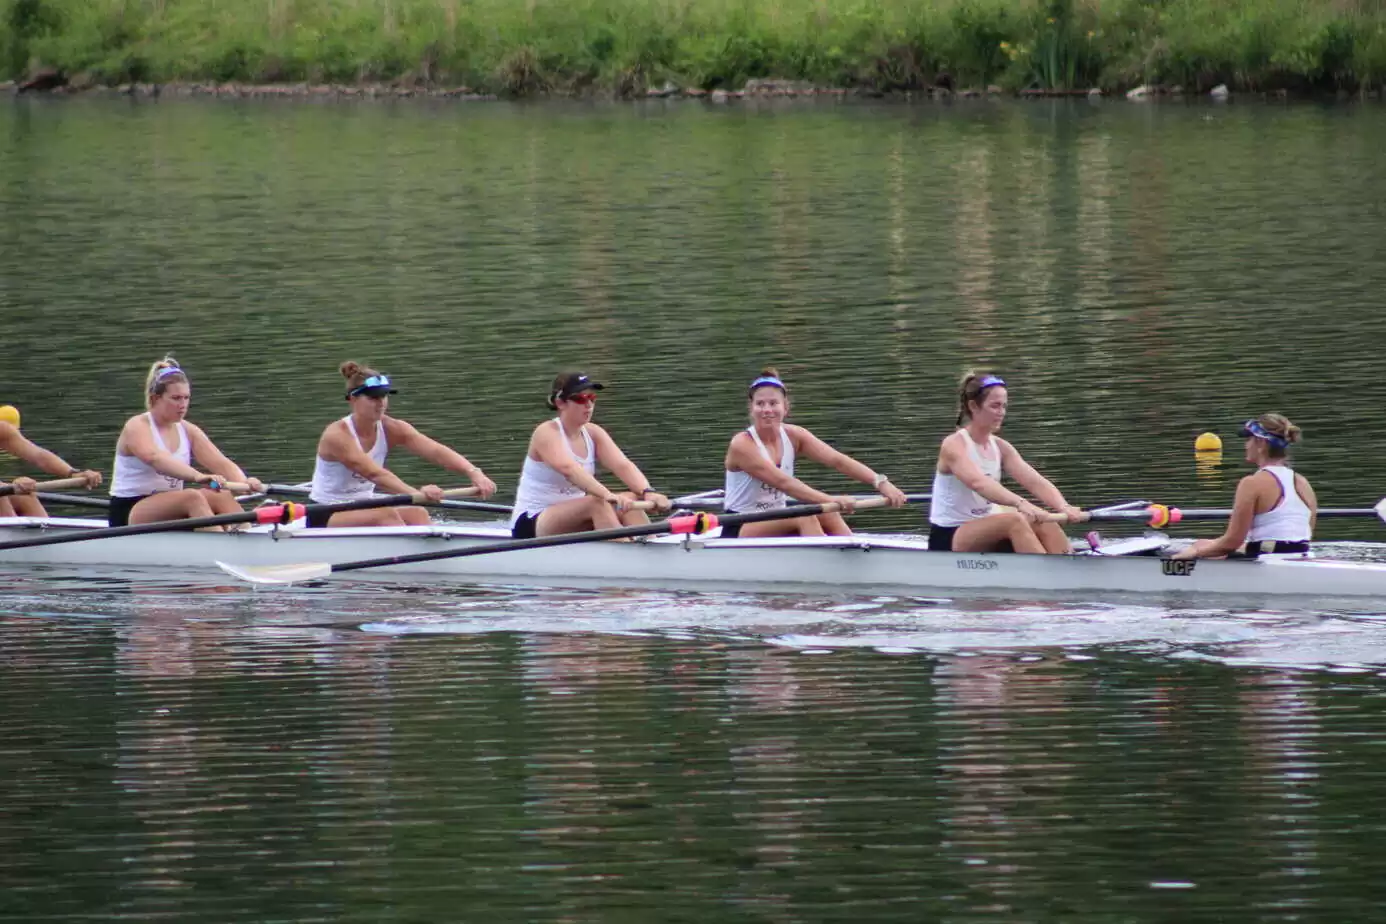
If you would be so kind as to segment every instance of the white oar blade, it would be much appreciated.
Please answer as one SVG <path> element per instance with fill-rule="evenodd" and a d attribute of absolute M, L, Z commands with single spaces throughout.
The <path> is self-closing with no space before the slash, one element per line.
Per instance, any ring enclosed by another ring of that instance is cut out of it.
<path fill-rule="evenodd" d="M 241 566 L 218 561 L 217 566 L 226 573 L 248 583 L 278 585 L 325 579 L 332 573 L 332 566 L 327 563 L 307 563 L 261 566 Z"/>
<path fill-rule="evenodd" d="M 1386 523 L 1386 498 L 1384 498 L 1375 505 L 1374 509 L 1379 519 Z"/>

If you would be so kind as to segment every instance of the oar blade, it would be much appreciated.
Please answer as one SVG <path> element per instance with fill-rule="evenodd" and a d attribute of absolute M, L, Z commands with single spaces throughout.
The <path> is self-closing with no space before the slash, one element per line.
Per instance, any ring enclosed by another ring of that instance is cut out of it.
<path fill-rule="evenodd" d="M 243 566 L 217 561 L 217 566 L 226 573 L 248 583 L 267 585 L 283 585 L 324 579 L 332 574 L 332 566 L 327 563 L 314 562 L 261 566 Z"/>
<path fill-rule="evenodd" d="M 1386 523 L 1386 498 L 1384 498 L 1375 505 L 1374 509 L 1379 519 Z"/>

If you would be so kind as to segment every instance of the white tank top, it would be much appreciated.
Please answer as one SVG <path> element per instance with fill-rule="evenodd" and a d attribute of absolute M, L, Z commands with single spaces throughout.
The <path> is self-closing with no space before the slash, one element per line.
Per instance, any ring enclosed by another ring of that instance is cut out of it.
<path fill-rule="evenodd" d="M 763 511 L 784 508 L 787 504 L 786 494 L 754 478 L 746 472 L 727 470 L 725 475 L 723 508 L 727 513 Z M 781 458 L 778 469 L 793 478 L 795 457 L 792 443 L 785 428 L 780 427 Z M 752 425 L 747 428 L 761 455 L 768 461 L 772 461 L 772 456 Z"/>
<path fill-rule="evenodd" d="M 140 497 L 163 492 L 181 490 L 184 486 L 183 480 L 163 474 L 133 455 L 122 454 L 118 448 L 114 458 L 110 495 L 117 497 Z M 170 453 L 185 465 L 191 465 L 191 451 L 190 442 L 185 424 L 180 420 L 176 425 L 180 445 Z M 169 451 L 150 413 L 142 415 L 148 423 L 156 446 L 165 452 Z"/>
<path fill-rule="evenodd" d="M 511 519 L 512 526 L 525 513 L 536 517 L 549 507 L 560 502 L 585 496 L 586 492 L 575 486 L 553 467 L 526 454 L 517 488 L 516 497 Z M 555 418 L 551 421 L 560 431 L 563 441 L 573 456 L 589 474 L 596 476 L 596 454 L 593 441 L 585 425 L 580 431 L 586 446 L 586 457 L 579 456 L 572 448 L 559 420 Z"/>
<path fill-rule="evenodd" d="M 326 460 L 319 455 L 316 459 L 309 499 L 315 503 L 332 504 L 343 503 L 372 497 L 375 493 L 375 484 L 340 462 Z M 383 421 L 377 421 L 375 442 L 367 454 L 374 462 L 384 467 L 388 452 L 388 444 Z M 350 415 L 342 419 L 359 447 L 362 443 Z"/>
<path fill-rule="evenodd" d="M 936 468 L 934 476 L 929 520 L 931 524 L 943 527 L 955 527 L 990 514 L 990 502 L 976 492 L 967 487 L 956 475 L 940 473 Z M 985 456 L 966 429 L 959 429 L 967 445 L 968 454 L 986 476 L 999 482 L 1001 475 L 1001 463 L 999 446 L 994 438 L 989 439 L 990 447 L 996 451 L 995 457 Z"/>
<path fill-rule="evenodd" d="M 1279 504 L 1268 512 L 1255 515 L 1247 536 L 1247 542 L 1266 541 L 1308 541 L 1311 537 L 1310 510 L 1298 493 L 1295 484 L 1295 474 L 1292 469 L 1282 465 L 1267 465 L 1261 470 L 1270 473 L 1280 482 L 1282 498 Z"/>

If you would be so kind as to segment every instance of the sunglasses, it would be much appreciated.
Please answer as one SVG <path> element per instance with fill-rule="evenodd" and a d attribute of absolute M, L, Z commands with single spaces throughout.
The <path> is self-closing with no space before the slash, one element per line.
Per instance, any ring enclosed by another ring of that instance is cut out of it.
<path fill-rule="evenodd" d="M 563 400 L 575 403 L 586 405 L 590 405 L 595 404 L 597 397 L 596 393 L 592 392 L 583 392 L 569 397 Z"/>

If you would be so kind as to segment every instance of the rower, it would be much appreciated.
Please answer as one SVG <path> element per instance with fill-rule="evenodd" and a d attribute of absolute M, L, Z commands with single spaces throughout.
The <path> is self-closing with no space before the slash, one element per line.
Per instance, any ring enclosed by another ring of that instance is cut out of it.
<path fill-rule="evenodd" d="M 1216 539 L 1201 539 L 1172 556 L 1176 559 L 1242 557 L 1254 558 L 1264 553 L 1308 553 L 1317 518 L 1317 500 L 1309 480 L 1286 465 L 1289 446 L 1300 441 L 1302 430 L 1280 414 L 1268 413 L 1245 422 L 1238 434 L 1245 438 L 1245 462 L 1258 468 L 1256 472 L 1241 479 L 1236 492 L 1232 512 L 1225 532 Z"/>
<path fill-rule="evenodd" d="M 18 427 L 7 421 L 0 421 L 0 449 L 42 471 L 62 478 L 79 477 L 85 480 L 87 489 L 91 489 L 101 485 L 103 475 L 93 470 L 77 470 L 53 452 L 38 446 L 23 436 Z M 26 516 L 31 517 L 47 517 L 47 512 L 34 493 L 37 483 L 32 477 L 18 477 L 11 481 L 15 491 L 13 495 L 0 497 L 0 517 Z"/>
<path fill-rule="evenodd" d="M 956 431 L 941 442 L 932 491 L 929 550 L 961 552 L 1016 552 L 1061 554 L 1071 552 L 1070 543 L 1060 526 L 1040 507 L 1003 486 L 1000 480 L 1003 473 L 1019 483 L 1021 487 L 1072 522 L 1087 520 L 1087 514 L 1068 503 L 1059 489 L 1027 463 L 1010 443 L 998 436 L 1009 406 L 1006 382 L 997 376 L 968 373 L 960 380 Z M 1010 511 L 992 512 L 992 503 L 1014 508 Z"/>
<path fill-rule="evenodd" d="M 837 503 L 848 514 L 855 508 L 852 496 L 830 496 L 795 477 L 795 462 L 797 457 L 807 457 L 850 478 L 871 486 L 888 499 L 890 507 L 900 507 L 907 501 L 904 493 L 885 476 L 828 445 L 804 427 L 785 423 L 791 409 L 787 388 L 777 370 L 768 366 L 748 385 L 748 409 L 751 425 L 731 438 L 725 458 L 725 482 L 724 511 L 729 514 L 781 509 L 787 506 L 787 496 L 809 504 Z M 840 512 L 832 512 L 796 518 L 723 526 L 723 538 L 793 536 L 850 535 L 851 531 Z"/>
<path fill-rule="evenodd" d="M 111 500 L 108 516 L 110 527 L 242 512 L 238 501 L 221 486 L 231 482 L 247 483 L 253 492 L 264 489 L 258 479 L 250 478 L 214 444 L 200 427 L 186 420 L 191 398 L 190 378 L 171 355 L 151 365 L 145 384 L 146 411 L 127 420 L 117 441 L 110 492 Z M 184 487 L 189 481 L 199 487 Z M 194 462 L 207 471 L 193 467 Z"/>
<path fill-rule="evenodd" d="M 339 504 L 373 497 L 377 487 L 391 494 L 422 494 L 434 503 L 444 500 L 443 490 L 435 484 L 413 488 L 384 466 L 390 449 L 402 448 L 442 468 L 466 476 L 484 498 L 494 494 L 497 486 L 481 469 L 458 452 L 428 436 L 404 420 L 388 415 L 389 395 L 397 393 L 389 376 L 351 360 L 342 363 L 338 370 L 347 382 L 346 399 L 351 408 L 350 414 L 327 425 L 319 440 L 310 496 L 313 504 Z M 428 511 L 419 505 L 335 512 L 326 516 L 310 508 L 307 525 L 313 528 L 427 525 L 431 522 Z"/>
<path fill-rule="evenodd" d="M 637 500 L 646 501 L 656 512 L 669 509 L 669 498 L 654 489 L 639 468 L 620 449 L 605 429 L 592 422 L 597 393 L 605 387 L 583 372 L 563 372 L 553 380 L 546 402 L 558 415 L 538 425 L 532 433 L 519 482 L 511 522 L 512 537 L 521 539 L 649 523 L 646 513 L 632 506 Z M 626 486 L 628 491 L 612 492 L 595 476 L 599 467 L 607 470 Z"/>

